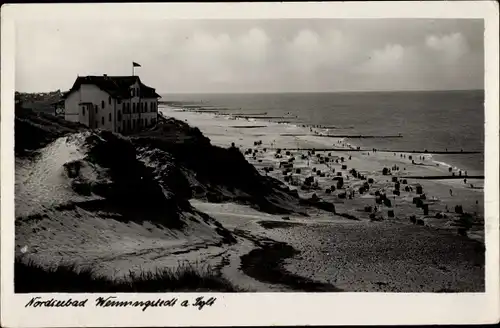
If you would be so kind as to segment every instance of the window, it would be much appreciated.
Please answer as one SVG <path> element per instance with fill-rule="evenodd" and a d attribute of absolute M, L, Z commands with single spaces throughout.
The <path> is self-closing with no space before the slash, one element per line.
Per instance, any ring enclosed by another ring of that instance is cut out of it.
<path fill-rule="evenodd" d="M 132 130 L 134 128 L 135 124 L 135 119 L 132 119 Z"/>
<path fill-rule="evenodd" d="M 82 106 L 83 117 L 84 115 L 85 117 L 85 106 Z"/>
<path fill-rule="evenodd" d="M 108 100 L 109 105 L 111 105 L 111 95 L 110 97 L 109 95 Z"/>
<path fill-rule="evenodd" d="M 99 126 L 98 125 L 98 121 L 95 121 L 95 127 Z"/>
<path fill-rule="evenodd" d="M 101 117 L 101 124 L 104 125 L 104 117 Z"/>
<path fill-rule="evenodd" d="M 133 113 L 136 113 L 136 103 L 133 103 Z"/>
<path fill-rule="evenodd" d="M 101 108 L 104 109 L 105 107 L 105 103 L 103 100 L 101 103 Z"/>
<path fill-rule="evenodd" d="M 144 108 L 145 112 L 148 112 L 148 108 L 147 104 L 148 106 L 147 101 L 144 105 Z"/>
<path fill-rule="evenodd" d="M 144 112 L 143 108 L 144 110 L 144 103 L 140 103 L 140 112 L 143 113 Z"/>
<path fill-rule="evenodd" d="M 96 115 L 98 112 L 98 106 L 96 105 L 94 105 Z"/>
<path fill-rule="evenodd" d="M 119 97 L 117 100 L 118 105 L 119 104 L 121 104 L 121 100 Z"/>
<path fill-rule="evenodd" d="M 122 114 L 120 110 L 118 110 L 117 119 L 120 123 L 122 119 L 122 115 L 120 114 Z"/>
<path fill-rule="evenodd" d="M 109 118 L 108 119 L 110 123 L 112 119 L 112 117 L 111 113 L 110 112 L 108 116 Z"/>
<path fill-rule="evenodd" d="M 132 98 L 135 97 L 135 89 L 132 88 L 131 91 L 131 96 Z"/>
<path fill-rule="evenodd" d="M 128 128 L 130 131 L 131 127 L 131 121 L 129 121 L 131 120 L 127 121 Z"/>

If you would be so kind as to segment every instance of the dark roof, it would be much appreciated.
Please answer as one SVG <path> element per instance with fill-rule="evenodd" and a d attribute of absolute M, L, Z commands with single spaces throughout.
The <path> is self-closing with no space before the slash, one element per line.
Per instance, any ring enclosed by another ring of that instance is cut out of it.
<path fill-rule="evenodd" d="M 141 98 L 160 98 L 161 96 L 156 93 L 155 89 L 143 84 L 138 76 L 92 76 L 78 77 L 70 90 L 64 94 L 64 98 L 65 98 L 74 91 L 78 90 L 82 84 L 91 84 L 95 85 L 115 98 L 125 99 L 130 98 L 130 93 L 129 88 L 138 81 L 140 86 L 140 92 Z"/>

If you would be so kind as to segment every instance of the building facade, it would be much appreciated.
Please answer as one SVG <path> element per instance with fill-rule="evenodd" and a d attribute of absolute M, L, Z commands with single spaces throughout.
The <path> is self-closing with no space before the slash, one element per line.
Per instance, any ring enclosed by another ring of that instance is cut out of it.
<path fill-rule="evenodd" d="M 94 76 L 78 77 L 72 87 L 64 96 L 64 114 L 66 120 L 81 123 L 91 128 L 109 130 L 120 133 L 131 133 L 156 125 L 158 118 L 158 100 L 159 96 L 154 89 L 142 83 L 138 76 Z"/>

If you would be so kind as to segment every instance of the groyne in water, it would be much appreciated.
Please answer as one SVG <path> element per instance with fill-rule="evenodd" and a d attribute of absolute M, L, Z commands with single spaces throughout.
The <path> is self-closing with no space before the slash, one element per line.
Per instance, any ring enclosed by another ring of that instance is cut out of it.
<path fill-rule="evenodd" d="M 266 128 L 269 126 L 263 125 L 254 125 L 246 126 L 242 125 L 244 126 L 228 126 L 231 128 L 236 128 L 247 129 L 262 128 Z"/>
<path fill-rule="evenodd" d="M 349 138 L 353 139 L 372 138 L 379 138 L 383 139 L 384 138 L 401 138 L 404 136 L 400 135 L 381 135 L 377 136 L 371 135 L 325 135 L 297 134 L 280 134 L 280 136 L 294 136 L 292 137 L 301 136 L 313 136 L 317 137 L 334 138 Z"/>
<path fill-rule="evenodd" d="M 236 118 L 253 119 L 296 119 L 297 117 L 292 116 L 288 117 L 278 116 L 266 116 L 258 115 L 252 114 L 254 115 L 231 115 Z"/>
<path fill-rule="evenodd" d="M 379 153 L 402 153 L 425 154 L 479 154 L 483 152 L 477 151 L 420 151 L 410 150 L 412 151 L 406 150 L 381 150 L 377 149 L 376 152 Z M 300 151 L 331 151 L 352 152 L 372 152 L 374 149 L 361 149 L 339 148 L 280 148 L 281 150 Z M 271 149 L 279 149 L 277 148 L 268 148 Z"/>
<path fill-rule="evenodd" d="M 477 179 L 484 180 L 484 175 L 476 176 L 457 176 L 449 175 L 443 176 L 445 175 L 440 175 L 438 176 L 404 176 L 404 179 L 411 179 L 432 180 L 441 180 L 460 179 L 460 180 L 467 179 Z"/>

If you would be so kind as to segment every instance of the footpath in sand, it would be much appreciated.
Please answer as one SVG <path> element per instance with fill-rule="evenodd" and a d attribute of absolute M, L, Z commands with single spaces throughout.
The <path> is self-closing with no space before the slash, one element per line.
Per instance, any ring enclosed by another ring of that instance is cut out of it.
<path fill-rule="evenodd" d="M 95 273 L 121 279 L 131 272 L 141 272 L 170 267 L 176 269 L 184 260 L 199 266 L 209 265 L 215 273 L 221 273 L 236 286 L 247 291 L 397 291 L 401 292 L 484 291 L 484 265 L 482 180 L 469 178 L 467 185 L 459 179 L 414 179 L 415 176 L 451 177 L 445 165 L 436 166 L 429 155 L 390 153 L 351 150 L 343 139 L 319 136 L 320 130 L 259 120 L 233 119 L 229 116 L 161 108 L 165 115 L 185 121 L 203 132 L 171 119 L 142 134 L 125 137 L 105 131 L 91 131 L 48 116 L 42 117 L 27 113 L 16 113 L 16 256 L 48 266 L 64 263 L 91 268 Z M 37 149 L 33 156 L 18 156 L 18 151 Z M 227 149 L 212 147 L 206 136 L 215 144 Z"/>
<path fill-rule="evenodd" d="M 163 106 L 162 113 L 197 127 L 216 145 L 227 148 L 233 143 L 261 173 L 283 181 L 303 198 L 318 199 L 334 203 L 337 215 L 317 210 L 308 212 L 309 216 L 280 216 L 264 214 L 245 206 L 230 203 L 216 204 L 192 200 L 193 206 L 215 218 L 227 228 L 248 239 L 253 237 L 255 245 L 227 249 L 226 258 L 229 264 L 221 271 L 237 284 L 246 281 L 243 285 L 250 290 L 264 291 L 269 290 L 390 291 L 396 292 L 484 291 L 484 244 L 483 180 L 467 177 L 467 184 L 461 179 L 443 179 L 439 177 L 463 174 L 458 169 L 435 163 L 430 154 L 392 153 L 355 150 L 342 139 L 319 136 L 320 130 L 252 119 L 235 118 L 209 113 L 192 112 Z M 439 179 L 415 179 L 432 176 Z M 387 175 L 382 174 L 384 167 L 388 169 Z M 318 152 L 312 149 L 331 149 Z M 306 179 L 312 183 L 303 184 Z M 267 270 L 257 270 L 258 266 Z"/>

